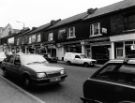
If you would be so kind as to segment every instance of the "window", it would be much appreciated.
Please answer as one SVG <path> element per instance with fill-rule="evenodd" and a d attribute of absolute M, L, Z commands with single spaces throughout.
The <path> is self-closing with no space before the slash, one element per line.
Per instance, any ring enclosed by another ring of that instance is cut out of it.
<path fill-rule="evenodd" d="M 65 38 L 63 37 L 67 35 L 67 33 L 66 29 L 62 29 L 58 31 L 58 39 L 61 40 Z"/>
<path fill-rule="evenodd" d="M 125 25 L 125 30 L 130 30 L 135 29 L 135 14 L 134 13 L 132 14 L 126 15 L 124 19 L 125 24 L 124 27 Z"/>
<path fill-rule="evenodd" d="M 9 61 L 10 63 L 14 63 L 14 57 L 12 57 L 14 56 L 10 57 Z"/>
<path fill-rule="evenodd" d="M 80 56 L 78 55 L 76 55 L 75 58 L 80 58 Z"/>
<path fill-rule="evenodd" d="M 31 40 L 32 44 L 34 42 L 36 42 L 36 35 L 34 35 L 36 34 L 32 35 Z"/>
<path fill-rule="evenodd" d="M 70 27 L 69 29 L 68 36 L 69 40 L 71 38 L 75 38 L 76 37 L 75 34 L 75 27 Z"/>
<path fill-rule="evenodd" d="M 116 57 L 118 58 L 122 58 L 123 56 L 123 48 L 119 47 L 120 48 L 116 48 Z"/>
<path fill-rule="evenodd" d="M 38 34 L 37 37 L 37 42 L 41 42 L 41 34 Z"/>
<path fill-rule="evenodd" d="M 17 39 L 17 44 L 18 46 L 20 41 L 18 37 Z"/>
<path fill-rule="evenodd" d="M 118 82 L 126 84 L 135 85 L 135 68 L 134 70 L 135 66 L 134 64 L 125 64 L 121 66 L 119 70 L 119 75 Z"/>
<path fill-rule="evenodd" d="M 106 65 L 94 76 L 97 78 L 107 80 L 117 80 L 117 78 L 118 70 L 121 65 L 120 63 L 110 63 Z"/>
<path fill-rule="evenodd" d="M 101 30 L 100 32 L 101 28 L 100 23 L 93 23 L 95 24 L 91 24 L 90 27 L 90 37 L 96 36 L 100 36 L 101 34 Z"/>
<path fill-rule="evenodd" d="M 29 44 L 33 43 L 32 42 L 32 40 L 30 39 L 32 39 L 30 35 L 29 37 Z"/>
<path fill-rule="evenodd" d="M 52 41 L 53 39 L 53 33 L 49 33 L 48 36 L 48 41 Z"/>

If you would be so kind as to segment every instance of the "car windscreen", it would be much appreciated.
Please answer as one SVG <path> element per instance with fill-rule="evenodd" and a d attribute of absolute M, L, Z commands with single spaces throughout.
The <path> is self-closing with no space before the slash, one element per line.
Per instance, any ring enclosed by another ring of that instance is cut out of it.
<path fill-rule="evenodd" d="M 22 55 L 20 56 L 21 58 L 20 57 L 22 64 L 26 65 L 36 63 L 42 63 L 46 62 L 47 63 L 46 59 L 42 56 L 40 55 Z"/>

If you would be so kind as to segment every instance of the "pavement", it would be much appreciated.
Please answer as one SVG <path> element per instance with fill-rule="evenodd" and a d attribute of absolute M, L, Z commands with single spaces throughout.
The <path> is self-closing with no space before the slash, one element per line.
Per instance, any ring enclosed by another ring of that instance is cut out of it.
<path fill-rule="evenodd" d="M 31 94 L 21 88 L 14 84 L 13 83 L 2 76 L 0 74 L 0 103 L 46 103 L 43 101 Z"/>

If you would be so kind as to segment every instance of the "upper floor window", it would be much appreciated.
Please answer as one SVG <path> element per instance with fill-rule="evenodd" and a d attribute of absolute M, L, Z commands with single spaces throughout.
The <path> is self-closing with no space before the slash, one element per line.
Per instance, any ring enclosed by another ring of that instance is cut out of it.
<path fill-rule="evenodd" d="M 62 29 L 58 31 L 58 39 L 61 40 L 62 40 L 65 35 L 66 33 L 67 35 L 67 33 L 66 29 Z"/>
<path fill-rule="evenodd" d="M 48 36 L 48 41 L 52 41 L 53 39 L 53 33 L 49 33 Z"/>
<path fill-rule="evenodd" d="M 32 35 L 31 40 L 32 44 L 34 42 L 36 42 L 36 35 L 34 35 L 36 34 Z"/>
<path fill-rule="evenodd" d="M 17 45 L 19 45 L 20 40 L 21 39 L 17 38 Z"/>
<path fill-rule="evenodd" d="M 69 40 L 71 38 L 75 38 L 76 37 L 75 34 L 75 27 L 70 27 L 69 29 L 68 36 Z"/>
<path fill-rule="evenodd" d="M 124 23 L 125 30 L 130 30 L 135 29 L 135 14 L 129 14 L 131 15 L 126 15 L 124 18 L 124 19 L 125 25 Z"/>
<path fill-rule="evenodd" d="M 29 44 L 33 43 L 32 42 L 32 39 L 30 35 L 29 37 Z"/>
<path fill-rule="evenodd" d="M 101 26 L 99 22 L 95 23 L 94 23 L 90 25 L 90 37 L 97 36 L 101 35 Z"/>
<path fill-rule="evenodd" d="M 41 42 L 41 34 L 37 34 L 37 42 Z"/>

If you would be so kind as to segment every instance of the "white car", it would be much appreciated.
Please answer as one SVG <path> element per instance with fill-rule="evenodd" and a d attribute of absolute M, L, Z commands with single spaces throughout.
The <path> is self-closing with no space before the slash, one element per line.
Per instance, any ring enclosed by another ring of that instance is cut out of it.
<path fill-rule="evenodd" d="M 83 54 L 79 53 L 67 52 L 66 54 L 65 52 L 64 61 L 67 62 L 69 64 L 78 64 L 83 65 L 87 67 L 90 66 L 94 66 L 94 65 L 96 62 L 96 60 L 89 58 L 88 58 Z"/>
<path fill-rule="evenodd" d="M 3 61 L 1 65 L 1 69 L 3 70 L 3 75 L 6 76 L 11 76 L 16 78 L 22 80 L 22 82 L 25 87 L 29 87 L 31 85 L 38 85 L 36 86 L 44 85 L 48 84 L 57 83 L 64 81 L 67 76 L 67 75 L 64 68 L 57 65 L 53 65 L 47 62 L 45 58 L 43 56 L 34 54 L 17 54 L 8 57 Z"/>
<path fill-rule="evenodd" d="M 0 52 L 0 64 L 6 57 L 6 56 L 4 52 Z"/>

